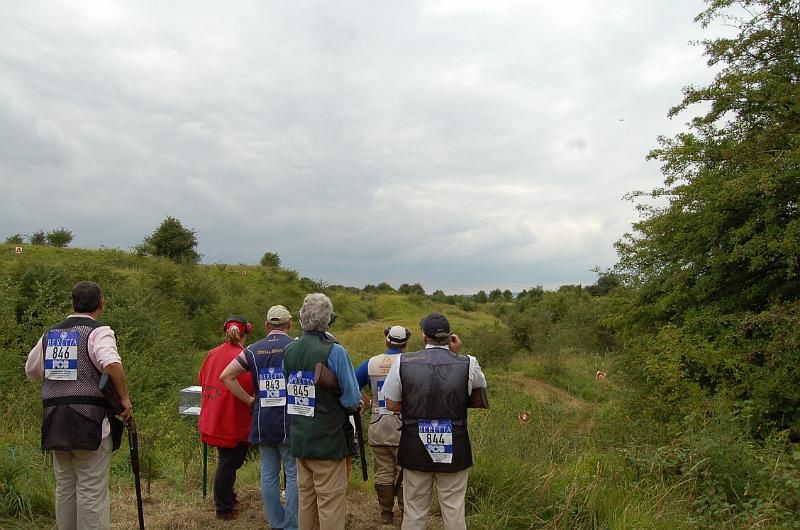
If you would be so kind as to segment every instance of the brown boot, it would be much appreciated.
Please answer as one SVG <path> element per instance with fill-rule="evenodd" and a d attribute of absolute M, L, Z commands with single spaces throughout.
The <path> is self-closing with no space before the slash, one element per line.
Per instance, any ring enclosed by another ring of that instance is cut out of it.
<path fill-rule="evenodd" d="M 376 484 L 375 488 L 377 495 L 379 505 L 381 509 L 381 520 L 382 524 L 392 524 L 393 520 L 394 496 L 394 490 L 393 485 L 382 485 Z"/>

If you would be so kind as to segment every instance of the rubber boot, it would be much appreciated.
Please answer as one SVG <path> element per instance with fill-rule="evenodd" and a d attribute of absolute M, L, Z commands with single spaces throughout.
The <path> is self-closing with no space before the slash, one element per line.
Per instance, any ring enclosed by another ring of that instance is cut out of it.
<path fill-rule="evenodd" d="M 375 487 L 381 511 L 381 522 L 384 524 L 391 524 L 393 521 L 394 495 L 394 489 L 393 485 L 380 485 L 376 484 Z"/>

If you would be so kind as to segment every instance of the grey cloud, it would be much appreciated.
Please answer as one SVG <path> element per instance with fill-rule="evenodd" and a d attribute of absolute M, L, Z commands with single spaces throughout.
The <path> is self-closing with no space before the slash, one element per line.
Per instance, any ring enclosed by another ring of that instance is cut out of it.
<path fill-rule="evenodd" d="M 0 134 L 9 139 L 0 146 L 0 224 L 10 233 L 64 225 L 76 232 L 75 245 L 133 247 L 168 214 L 197 230 L 205 262 L 257 262 L 265 250 L 278 251 L 285 264 L 308 276 L 346 284 L 421 282 L 428 289 L 469 290 L 592 281 L 591 267 L 614 263 L 612 244 L 636 217 L 630 204 L 619 201 L 625 192 L 658 184 L 658 167 L 643 160 L 658 134 L 675 132 L 682 124 L 665 120 L 667 108 L 680 98 L 680 86 L 708 78 L 697 50 L 685 46 L 701 32 L 690 20 L 702 6 L 687 0 L 660 7 L 637 1 L 591 2 L 558 6 L 543 3 L 448 1 L 430 2 L 241 2 L 223 6 L 215 2 L 135 2 L 11 4 L 0 21 L 0 96 Z M 60 194 L 80 188 L 71 216 L 32 209 L 43 185 Z"/>

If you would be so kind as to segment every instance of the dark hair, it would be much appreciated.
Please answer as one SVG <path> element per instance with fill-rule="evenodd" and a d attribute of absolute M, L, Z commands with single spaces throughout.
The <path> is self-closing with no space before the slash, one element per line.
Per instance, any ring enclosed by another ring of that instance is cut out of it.
<path fill-rule="evenodd" d="M 91 313 L 97 310 L 103 297 L 101 289 L 96 283 L 89 281 L 81 281 L 74 286 L 72 290 L 72 300 L 73 310 L 79 313 Z"/>

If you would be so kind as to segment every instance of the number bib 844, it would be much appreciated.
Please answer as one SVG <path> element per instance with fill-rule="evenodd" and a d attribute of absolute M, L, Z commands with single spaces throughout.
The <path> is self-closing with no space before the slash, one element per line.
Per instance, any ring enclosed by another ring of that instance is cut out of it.
<path fill-rule="evenodd" d="M 428 453 L 432 459 L 434 463 L 441 463 L 448 464 L 452 463 L 453 453 L 453 445 L 452 424 L 450 420 L 419 420 L 418 425 L 419 436 Z"/>

